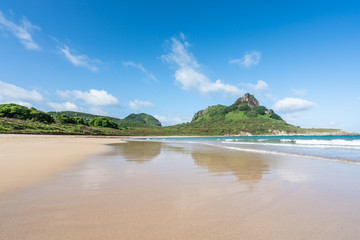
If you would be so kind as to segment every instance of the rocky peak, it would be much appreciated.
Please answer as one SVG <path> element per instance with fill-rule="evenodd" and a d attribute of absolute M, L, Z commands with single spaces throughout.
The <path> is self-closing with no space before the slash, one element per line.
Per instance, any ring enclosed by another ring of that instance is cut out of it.
<path fill-rule="evenodd" d="M 249 107 L 252 108 L 260 105 L 259 104 L 259 103 L 257 99 L 252 95 L 248 93 L 247 93 L 242 97 L 237 99 L 235 103 L 242 103 L 246 102 Z"/>

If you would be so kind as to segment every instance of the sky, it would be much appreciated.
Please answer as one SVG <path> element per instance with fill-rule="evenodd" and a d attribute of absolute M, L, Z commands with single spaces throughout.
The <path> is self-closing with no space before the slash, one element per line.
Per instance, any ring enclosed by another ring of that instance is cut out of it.
<path fill-rule="evenodd" d="M 129 114 L 143 112 L 156 116 L 165 126 L 190 121 L 197 111 L 216 104 L 230 105 L 238 98 L 249 92 L 255 95 L 262 105 L 274 110 L 288 122 L 301 127 L 336 128 L 360 132 L 360 3 L 356 1 L 158 1 L 76 1 L 70 0 L 54 1 L 36 0 L 32 1 L 2 0 L 0 4 L 0 103 L 16 103 L 46 111 L 77 111 L 123 118 Z"/>

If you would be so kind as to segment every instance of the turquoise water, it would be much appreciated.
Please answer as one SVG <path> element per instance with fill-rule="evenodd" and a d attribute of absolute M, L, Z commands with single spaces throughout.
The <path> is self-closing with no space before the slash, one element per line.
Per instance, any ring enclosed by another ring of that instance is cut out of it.
<path fill-rule="evenodd" d="M 260 153 L 265 154 L 275 154 L 299 156 L 303 156 L 332 161 L 339 161 L 356 164 L 360 164 L 360 135 L 350 135 L 348 136 L 256 136 L 222 137 L 184 137 L 154 138 L 144 138 L 139 140 L 148 140 L 174 142 L 172 141 L 195 142 L 210 145 L 214 145 L 225 148 L 234 150 Z"/>

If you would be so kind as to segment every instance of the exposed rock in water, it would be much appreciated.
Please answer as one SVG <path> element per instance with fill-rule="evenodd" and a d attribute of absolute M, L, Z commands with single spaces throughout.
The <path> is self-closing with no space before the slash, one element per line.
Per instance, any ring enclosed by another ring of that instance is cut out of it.
<path fill-rule="evenodd" d="M 247 93 L 242 97 L 237 99 L 235 103 L 242 103 L 246 102 L 249 107 L 252 108 L 260 105 L 259 104 L 259 103 L 257 99 L 252 95 L 248 93 Z"/>

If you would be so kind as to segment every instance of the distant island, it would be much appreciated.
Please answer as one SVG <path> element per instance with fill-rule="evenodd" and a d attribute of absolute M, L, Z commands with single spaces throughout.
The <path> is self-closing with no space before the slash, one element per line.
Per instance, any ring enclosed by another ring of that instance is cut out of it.
<path fill-rule="evenodd" d="M 86 113 L 69 111 L 55 112 L 43 112 L 33 108 L 29 108 L 13 103 L 0 105 L 0 133 L 41 134 L 97 135 L 120 136 L 213 136 L 242 136 L 265 135 L 342 135 L 357 134 L 338 129 L 318 129 L 314 128 L 308 129 L 298 127 L 287 123 L 276 113 L 272 110 L 260 105 L 259 102 L 252 94 L 247 93 L 242 97 L 238 98 L 231 106 L 218 105 L 210 106 L 203 110 L 198 111 L 194 116 L 191 122 L 170 126 L 163 127 L 158 119 L 148 114 L 143 113 L 137 114 L 131 114 L 123 119 L 113 117 L 96 115 Z"/>

